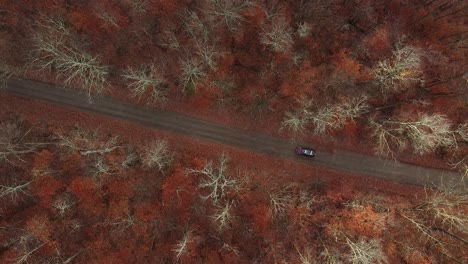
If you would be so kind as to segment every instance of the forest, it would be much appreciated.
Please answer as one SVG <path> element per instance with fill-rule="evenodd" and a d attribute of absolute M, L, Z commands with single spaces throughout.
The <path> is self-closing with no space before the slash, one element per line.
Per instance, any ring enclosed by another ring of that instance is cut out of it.
<path fill-rule="evenodd" d="M 339 148 L 428 167 L 459 171 L 461 176 L 460 186 L 410 186 L 278 159 L 231 147 L 218 145 L 171 133 L 144 128 L 135 129 L 135 124 L 112 120 L 0 92 L 0 263 L 424 263 L 468 263 L 468 199 L 465 180 L 468 173 L 467 72 L 467 3 L 462 0 L 295 0 L 109 0 L 89 1 L 67 0 L 0 0 L 0 81 L 10 78 L 31 79 L 78 90 L 91 101 L 101 95 L 158 109 L 165 109 L 231 126 L 285 138 L 299 139 L 317 147 L 318 151 Z"/>

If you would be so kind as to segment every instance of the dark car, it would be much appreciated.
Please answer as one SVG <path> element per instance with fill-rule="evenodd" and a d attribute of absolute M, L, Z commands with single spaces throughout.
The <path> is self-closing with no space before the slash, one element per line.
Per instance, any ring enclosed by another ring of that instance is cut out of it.
<path fill-rule="evenodd" d="M 295 150 L 295 153 L 298 155 L 306 156 L 310 157 L 314 157 L 316 153 L 312 148 L 297 146 Z"/>

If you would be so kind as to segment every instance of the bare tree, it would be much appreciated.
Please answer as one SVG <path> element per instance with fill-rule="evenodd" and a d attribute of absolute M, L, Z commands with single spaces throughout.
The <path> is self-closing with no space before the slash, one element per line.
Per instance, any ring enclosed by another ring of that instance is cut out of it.
<path fill-rule="evenodd" d="M 16 256 L 14 258 L 10 259 L 11 263 L 19 264 L 28 263 L 37 263 L 39 259 L 34 259 L 33 255 L 45 245 L 49 242 L 47 241 L 42 241 L 36 237 L 29 231 L 25 230 L 21 228 L 8 227 L 6 228 L 2 228 L 9 231 L 14 230 L 14 232 L 7 243 L 11 246 L 13 246 L 16 252 Z"/>
<path fill-rule="evenodd" d="M 339 264 L 343 263 L 342 259 L 344 258 L 343 255 L 343 254 L 339 249 L 332 247 L 330 247 L 330 248 L 324 245 L 323 244 L 323 249 L 320 253 L 319 258 L 319 260 L 324 261 L 319 263 L 332 264 Z"/>
<path fill-rule="evenodd" d="M 361 115 L 368 111 L 367 96 L 360 96 L 362 97 L 349 98 L 342 102 L 334 105 L 329 105 L 321 107 L 316 106 L 313 101 L 303 98 L 298 101 L 298 110 L 291 112 L 286 112 L 285 117 L 282 123 L 282 128 L 287 128 L 296 133 L 301 132 L 311 123 L 314 127 L 314 134 L 322 135 L 330 130 L 341 129 L 349 121 L 353 121 Z"/>
<path fill-rule="evenodd" d="M 175 253 L 176 261 L 176 262 L 184 255 L 188 253 L 188 248 L 189 244 L 195 241 L 196 237 L 194 237 L 192 233 L 193 231 L 190 230 L 185 232 L 183 238 L 177 242 L 172 251 Z"/>
<path fill-rule="evenodd" d="M 131 96 L 140 99 L 143 97 L 147 98 L 147 102 L 163 102 L 167 100 L 166 92 L 163 87 L 165 82 L 161 71 L 153 64 L 148 66 L 143 67 L 137 70 L 130 68 L 122 75 L 125 78 L 130 82 L 129 86 L 132 92 Z M 149 93 L 149 97 L 147 96 Z"/>
<path fill-rule="evenodd" d="M 226 202 L 224 206 L 218 206 L 216 210 L 214 216 L 213 214 L 212 219 L 218 224 L 218 228 L 220 231 L 226 229 L 231 224 L 233 216 L 232 216 L 231 212 L 232 202 Z"/>
<path fill-rule="evenodd" d="M 371 119 L 369 122 L 373 130 L 372 137 L 375 138 L 377 146 L 376 147 L 376 154 L 387 157 L 395 158 L 395 153 L 394 148 L 397 148 L 399 150 L 403 149 L 406 145 L 406 144 L 401 136 L 393 130 L 388 128 L 388 127 L 381 123 L 379 123 Z"/>
<path fill-rule="evenodd" d="M 181 46 L 177 37 L 175 33 L 174 34 L 174 29 L 170 30 L 165 30 L 160 33 L 158 39 L 158 44 L 164 47 L 175 50 L 180 50 Z"/>
<path fill-rule="evenodd" d="M 351 251 L 348 257 L 349 261 L 354 264 L 375 264 L 388 263 L 387 257 L 384 252 L 380 241 L 376 239 L 367 239 L 361 238 L 356 242 L 354 242 L 345 235 L 346 243 L 349 247 Z"/>
<path fill-rule="evenodd" d="M 263 32 L 261 33 L 260 40 L 262 44 L 268 47 L 275 52 L 286 52 L 290 50 L 293 45 L 292 28 L 288 24 L 284 18 L 279 17 L 267 25 L 263 27 Z"/>
<path fill-rule="evenodd" d="M 300 263 L 303 264 L 315 264 L 315 258 L 312 253 L 310 249 L 306 249 L 302 250 L 302 252 L 299 250 L 297 246 L 296 247 L 296 251 L 299 257 Z M 304 246 L 307 247 L 307 246 L 308 245 Z"/>
<path fill-rule="evenodd" d="M 160 171 L 162 171 L 172 163 L 173 159 L 173 154 L 169 150 L 169 143 L 165 140 L 155 140 L 147 145 L 143 151 L 142 160 L 143 165 L 148 168 L 156 168 Z"/>
<path fill-rule="evenodd" d="M 66 215 L 64 214 L 71 209 L 75 203 L 75 202 L 71 196 L 69 194 L 65 193 L 55 199 L 52 205 L 52 207 L 56 209 L 59 213 L 60 216 Z"/>
<path fill-rule="evenodd" d="M 129 149 L 125 158 L 121 163 L 120 166 L 125 169 L 127 169 L 131 166 L 138 162 L 140 158 L 139 159 L 138 153 L 130 149 L 130 151 Z"/>
<path fill-rule="evenodd" d="M 201 62 L 197 59 L 192 57 L 188 57 L 187 59 L 181 61 L 181 75 L 180 79 L 182 88 L 185 93 L 192 93 L 195 89 L 198 81 L 206 77 L 206 72 L 205 74 L 204 68 Z"/>
<path fill-rule="evenodd" d="M 110 175 L 117 174 L 113 170 L 113 166 L 108 165 L 104 157 L 102 156 L 97 156 L 96 158 L 92 160 L 90 169 L 91 175 L 92 176 L 96 178 L 98 178 L 104 175 Z"/>
<path fill-rule="evenodd" d="M 190 174 L 198 174 L 203 176 L 201 180 L 198 185 L 199 188 L 205 189 L 209 189 L 209 194 L 201 197 L 204 199 L 212 199 L 213 204 L 217 205 L 221 200 L 226 197 L 227 193 L 231 191 L 238 191 L 240 188 L 240 182 L 227 175 L 227 164 L 228 158 L 223 154 L 219 157 L 219 162 L 217 166 L 213 166 L 213 161 L 208 161 L 203 169 L 189 169 L 188 172 Z"/>
<path fill-rule="evenodd" d="M 425 201 L 415 206 L 413 210 L 421 211 L 438 220 L 438 222 L 449 230 L 463 233 L 468 235 L 468 217 L 467 213 L 468 207 L 468 195 L 461 191 L 457 191 L 454 186 L 442 186 L 430 194 L 426 194 L 426 198 Z M 431 229 L 432 226 L 427 226 Z"/>
<path fill-rule="evenodd" d="M 124 148 L 120 145 L 118 136 L 112 137 L 105 139 L 100 138 L 98 130 L 90 131 L 83 130 L 83 129 L 78 128 L 66 135 L 58 135 L 57 137 L 59 141 L 58 145 L 80 153 L 80 155 L 86 156 L 91 155 L 103 155 L 111 152 L 117 149 Z"/>
<path fill-rule="evenodd" d="M 103 7 L 98 7 L 99 11 L 95 12 L 96 16 L 100 18 L 102 20 L 103 24 L 102 28 L 103 27 L 106 28 L 115 27 L 116 29 L 120 28 L 119 24 L 117 23 L 117 19 L 114 14 L 111 13 L 106 10 L 103 10 Z"/>
<path fill-rule="evenodd" d="M 131 227 L 135 226 L 137 224 L 137 220 L 134 215 L 129 212 L 128 212 L 126 217 L 119 220 L 110 222 L 110 223 L 115 231 L 115 232 L 120 233 L 124 232 L 126 230 Z"/>
<path fill-rule="evenodd" d="M 214 16 L 220 22 L 225 24 L 230 31 L 235 31 L 240 24 L 245 20 L 241 13 L 246 8 L 252 5 L 252 2 L 243 0 L 209 0 L 208 3 L 209 4 L 208 13 Z"/>
<path fill-rule="evenodd" d="M 209 69 L 213 71 L 215 71 L 217 67 L 217 61 L 222 55 L 222 53 L 217 51 L 216 47 L 215 46 L 204 43 L 205 44 L 198 45 L 198 50 L 197 54 L 201 59 L 204 65 Z"/>
<path fill-rule="evenodd" d="M 269 212 L 272 217 L 278 217 L 282 215 L 286 212 L 286 209 L 290 206 L 291 198 L 291 197 L 286 191 L 276 190 L 268 193 L 268 197 L 270 202 Z"/>
<path fill-rule="evenodd" d="M 30 142 L 26 141 L 28 136 L 32 129 L 26 130 L 23 125 L 20 121 L 16 120 L 17 121 L 4 121 L 0 122 L 0 161 L 4 160 L 11 163 L 11 156 L 21 161 L 25 161 L 20 156 L 36 151 L 39 147 L 47 145 L 47 143 Z"/>
<path fill-rule="evenodd" d="M 134 153 L 131 153 L 129 148 L 124 146 L 117 136 L 104 135 L 100 134 L 98 130 L 85 130 L 78 128 L 66 134 L 55 136 L 58 140 L 57 144 L 61 147 L 77 152 L 85 158 L 89 166 L 88 169 L 90 176 L 92 176 L 96 179 L 101 179 L 101 176 L 117 174 L 123 169 L 126 169 L 135 162 L 137 158 Z M 106 156 L 113 153 L 115 153 L 120 160 L 110 159 Z"/>
<path fill-rule="evenodd" d="M 69 40 L 72 34 L 71 32 L 62 21 L 50 19 L 43 19 L 36 22 L 36 30 L 34 36 L 34 40 L 35 48 L 33 56 L 32 64 L 44 69 L 55 69 L 59 76 L 63 77 L 66 86 L 78 81 L 82 86 L 82 89 L 86 91 L 90 99 L 92 93 L 102 93 L 107 82 L 107 78 L 109 71 L 108 67 L 100 63 L 97 56 L 93 56 L 74 46 Z"/>
<path fill-rule="evenodd" d="M 205 43 L 209 41 L 209 35 L 211 31 L 208 24 L 204 22 L 196 12 L 188 9 L 184 9 L 184 10 L 180 12 L 180 17 L 182 21 L 182 25 L 185 33 L 197 43 Z"/>
<path fill-rule="evenodd" d="M 16 182 L 8 184 L 4 184 L 0 185 L 0 198 L 3 197 L 9 196 L 11 200 L 15 201 L 16 200 L 18 199 L 20 195 L 30 195 L 29 192 L 29 186 L 32 182 L 32 180 L 28 181 L 20 182 Z"/>
<path fill-rule="evenodd" d="M 129 4 L 133 11 L 139 14 L 143 14 L 147 12 L 148 5 L 151 3 L 151 0 L 127 0 L 125 1 Z"/>
<path fill-rule="evenodd" d="M 395 146 L 399 150 L 405 149 L 409 145 L 418 154 L 425 154 L 435 150 L 438 147 L 457 149 L 459 140 L 463 140 L 463 135 L 457 130 L 452 129 L 452 123 L 445 115 L 437 114 L 433 114 L 419 113 L 416 118 L 408 118 L 402 117 L 396 120 L 388 120 L 381 122 L 371 120 L 371 125 L 374 129 L 373 134 L 377 141 L 377 152 L 381 154 L 394 156 L 394 150 Z"/>
<path fill-rule="evenodd" d="M 25 248 L 23 251 L 19 252 L 19 255 L 14 259 L 14 263 L 17 264 L 30 263 L 30 260 L 33 254 L 38 250 L 43 247 L 46 243 L 47 242 L 44 242 L 33 248 L 29 249 Z"/>
<path fill-rule="evenodd" d="M 380 61 L 373 71 L 376 82 L 384 94 L 390 91 L 398 92 L 411 84 L 423 82 L 421 60 L 423 53 L 421 49 L 409 45 L 403 46 L 399 42 L 393 52 L 393 57 L 389 60 Z"/>

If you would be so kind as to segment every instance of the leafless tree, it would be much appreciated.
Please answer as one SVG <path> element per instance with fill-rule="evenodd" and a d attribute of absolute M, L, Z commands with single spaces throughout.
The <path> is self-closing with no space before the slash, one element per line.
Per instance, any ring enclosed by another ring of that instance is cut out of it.
<path fill-rule="evenodd" d="M 181 48 L 181 46 L 177 37 L 173 30 L 163 30 L 159 35 L 158 40 L 158 44 L 164 47 L 175 50 L 180 50 Z"/>
<path fill-rule="evenodd" d="M 397 92 L 407 87 L 411 84 L 424 82 L 421 62 L 423 53 L 421 49 L 408 45 L 404 46 L 399 42 L 393 52 L 393 57 L 388 60 L 380 61 L 373 71 L 376 82 L 384 94 L 391 91 Z"/>
<path fill-rule="evenodd" d="M 137 224 L 137 220 L 134 215 L 129 212 L 128 212 L 126 217 L 119 220 L 110 222 L 110 223 L 115 231 L 115 232 L 120 233 L 124 232 L 126 230 L 131 227 L 135 226 Z"/>
<path fill-rule="evenodd" d="M 172 163 L 173 159 L 173 153 L 170 152 L 168 142 L 165 140 L 155 140 L 147 145 L 143 151 L 142 160 L 143 165 L 148 168 L 156 168 L 160 171 L 162 171 Z"/>
<path fill-rule="evenodd" d="M 353 121 L 368 110 L 367 97 L 361 96 L 362 97 L 349 98 L 342 102 L 334 105 L 329 105 L 321 107 L 316 106 L 314 101 L 303 98 L 298 101 L 298 110 L 291 112 L 286 112 L 285 117 L 282 123 L 282 128 L 287 128 L 296 133 L 304 131 L 307 126 L 311 124 L 313 125 L 315 134 L 322 135 L 330 130 L 341 129 L 349 121 Z"/>
<path fill-rule="evenodd" d="M 286 52 L 290 50 L 294 44 L 292 34 L 292 28 L 288 24 L 284 18 L 278 18 L 263 27 L 263 32 L 261 33 L 260 40 L 262 44 L 268 47 L 275 52 Z"/>
<path fill-rule="evenodd" d="M 32 180 L 28 181 L 20 182 L 15 182 L 8 184 L 1 184 L 0 187 L 0 198 L 3 197 L 9 197 L 11 200 L 16 201 L 19 197 L 21 195 L 30 195 L 29 192 L 29 186 L 32 182 Z"/>
<path fill-rule="evenodd" d="M 299 257 L 300 263 L 303 264 L 314 264 L 316 263 L 315 258 L 310 250 L 311 249 L 305 249 L 301 251 L 299 250 L 297 246 L 296 245 L 296 250 Z M 307 247 L 307 246 L 308 245 L 304 246 Z"/>
<path fill-rule="evenodd" d="M 126 0 L 127 3 L 131 5 L 132 11 L 133 11 L 139 14 L 143 14 L 147 12 L 148 5 L 151 3 L 151 0 Z"/>
<path fill-rule="evenodd" d="M 209 4 L 208 13 L 214 16 L 218 20 L 222 23 L 224 23 L 230 31 L 235 31 L 240 24 L 245 20 L 241 13 L 246 8 L 254 4 L 250 1 L 242 0 L 209 0 L 208 3 Z"/>
<path fill-rule="evenodd" d="M 226 202 L 224 206 L 218 206 L 212 218 L 218 225 L 218 228 L 220 231 L 225 229 L 228 228 L 231 223 L 233 219 L 233 216 L 231 212 L 232 202 Z"/>
<path fill-rule="evenodd" d="M 58 141 L 59 139 L 58 145 L 62 147 L 67 148 L 74 151 L 78 151 L 82 156 L 95 155 L 103 155 L 111 152 L 117 149 L 124 148 L 120 144 L 118 136 L 107 138 L 109 139 L 102 139 L 100 135 L 98 130 L 88 131 L 78 128 L 65 135 L 57 135 Z"/>
<path fill-rule="evenodd" d="M 92 93 L 101 93 L 104 89 L 107 82 L 107 78 L 109 71 L 108 67 L 101 64 L 97 56 L 94 56 L 72 45 L 69 40 L 72 34 L 63 21 L 45 18 L 35 22 L 36 30 L 34 34 L 34 40 L 35 48 L 32 61 L 32 65 L 37 66 L 43 69 L 55 69 L 58 75 L 64 78 L 64 82 L 68 85 L 77 82 L 81 84 L 83 90 L 87 91 L 89 99 Z"/>
<path fill-rule="evenodd" d="M 197 12 L 188 9 L 184 9 L 184 10 L 180 12 L 180 16 L 185 34 L 194 40 L 195 43 L 206 43 L 209 41 L 209 37 L 211 30 L 208 23 L 204 22 Z"/>
<path fill-rule="evenodd" d="M 30 153 L 35 152 L 39 147 L 47 145 L 49 143 L 29 142 L 27 138 L 32 129 L 26 129 L 20 121 L 16 120 L 14 121 L 4 121 L 0 122 L 0 161 L 12 162 L 11 158 L 13 157 L 20 161 L 24 161 L 21 157 L 22 155 Z"/>
<path fill-rule="evenodd" d="M 368 239 L 360 238 L 356 243 L 346 236 L 345 235 L 346 243 L 349 247 L 351 251 L 348 257 L 349 261 L 354 264 L 376 264 L 389 263 L 382 247 L 381 241 L 374 239 Z"/>
<path fill-rule="evenodd" d="M 456 189 L 455 186 L 448 186 L 444 185 L 427 195 L 425 201 L 419 204 L 412 209 L 424 212 L 440 222 L 445 227 L 449 230 L 463 233 L 468 235 L 468 195 Z"/>
<path fill-rule="evenodd" d="M 206 77 L 206 74 L 202 62 L 198 59 L 189 56 L 189 57 L 181 61 L 181 75 L 180 79 L 182 88 L 185 93 L 192 93 L 195 89 L 198 82 L 202 79 Z"/>
<path fill-rule="evenodd" d="M 176 261 L 176 262 L 184 255 L 188 253 L 188 245 L 196 240 L 196 237 L 191 233 L 194 232 L 190 230 L 185 232 L 183 238 L 177 242 L 172 251 L 175 253 Z"/>
<path fill-rule="evenodd" d="M 279 190 L 275 190 L 273 191 L 268 193 L 268 197 L 270 202 L 269 211 L 271 216 L 274 217 L 278 217 L 284 214 L 289 206 L 291 205 L 291 196 L 285 191 Z"/>
<path fill-rule="evenodd" d="M 213 71 L 215 71 L 217 67 L 217 61 L 222 55 L 222 53 L 218 51 L 216 47 L 215 46 L 204 43 L 205 44 L 197 45 L 198 50 L 197 55 L 201 58 L 202 62 L 205 66 L 207 68 Z"/>
<path fill-rule="evenodd" d="M 147 101 L 151 103 L 154 102 L 163 102 L 167 100 L 167 96 L 163 86 L 165 82 L 161 71 L 154 64 L 147 66 L 143 67 L 137 70 L 130 68 L 122 75 L 125 78 L 130 82 L 129 86 L 132 92 L 132 97 L 135 97 L 139 99 L 143 97 L 147 98 Z"/>
<path fill-rule="evenodd" d="M 417 117 L 409 118 L 401 117 L 396 120 L 387 120 L 382 122 L 378 122 L 374 120 L 370 121 L 373 128 L 373 135 L 377 141 L 377 153 L 390 156 L 394 156 L 394 148 L 401 150 L 409 146 L 418 154 L 425 154 L 435 150 L 437 147 L 456 149 L 458 148 L 458 141 L 463 139 L 463 133 L 452 128 L 453 124 L 445 115 L 439 114 L 433 114 L 419 113 Z"/>
<path fill-rule="evenodd" d="M 213 204 L 217 205 L 222 199 L 226 197 L 227 193 L 231 191 L 238 191 L 240 188 L 240 184 L 239 180 L 231 177 L 227 174 L 227 163 L 228 159 L 223 153 L 219 159 L 218 165 L 216 167 L 213 163 L 213 161 L 208 161 L 203 169 L 189 169 L 188 172 L 190 174 L 197 174 L 202 176 L 201 180 L 198 185 L 198 187 L 204 189 L 208 189 L 209 194 L 201 197 L 204 199 L 212 199 Z"/>
<path fill-rule="evenodd" d="M 52 205 L 52 207 L 56 209 L 61 217 L 62 216 L 68 211 L 75 205 L 75 202 L 73 198 L 68 194 L 66 193 L 64 193 L 55 199 Z"/>

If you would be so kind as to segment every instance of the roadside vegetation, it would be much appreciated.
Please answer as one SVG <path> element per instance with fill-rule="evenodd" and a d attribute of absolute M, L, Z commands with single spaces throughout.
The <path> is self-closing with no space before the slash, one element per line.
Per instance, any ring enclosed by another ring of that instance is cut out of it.
<path fill-rule="evenodd" d="M 15 118 L 3 117 L 2 126 L 9 128 L 1 131 L 2 144 L 11 142 L 12 135 L 21 136 L 27 135 L 1 162 L 0 196 L 2 219 L 0 223 L 0 235 L 3 249 L 0 255 L 1 263 L 40 263 L 50 261 L 84 263 L 93 257 L 102 262 L 123 262 L 142 263 L 146 261 L 191 263 L 198 262 L 222 263 L 231 262 L 242 263 L 282 261 L 296 263 L 394 263 L 402 261 L 416 264 L 426 261 L 463 263 L 466 259 L 463 249 L 468 233 L 468 196 L 458 186 L 442 185 L 438 188 L 413 188 L 411 194 L 398 191 L 399 186 L 378 187 L 374 190 L 356 191 L 353 186 L 363 184 L 350 175 L 339 175 L 339 181 L 330 182 L 321 174 L 298 177 L 311 168 L 295 169 L 286 178 L 283 171 L 257 163 L 246 166 L 239 160 L 230 160 L 230 152 L 213 152 L 207 156 L 197 154 L 190 148 L 170 138 L 161 138 L 146 142 L 141 146 L 134 146 L 125 139 L 99 130 L 50 124 L 53 130 L 24 121 L 19 127 Z"/>

